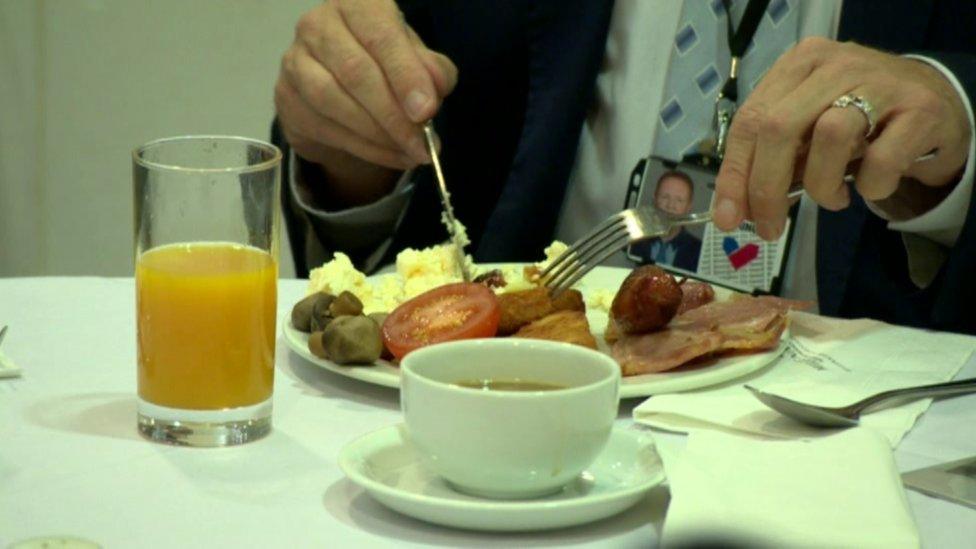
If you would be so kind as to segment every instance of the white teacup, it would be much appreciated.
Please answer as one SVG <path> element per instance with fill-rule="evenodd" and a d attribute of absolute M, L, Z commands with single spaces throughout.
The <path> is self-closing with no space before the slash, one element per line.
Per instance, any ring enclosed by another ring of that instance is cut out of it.
<path fill-rule="evenodd" d="M 606 443 L 618 411 L 620 367 L 607 355 L 580 346 L 540 340 L 506 338 L 466 340 L 434 345 L 411 352 L 402 361 L 401 401 L 409 438 L 428 467 L 463 492 L 491 498 L 530 498 L 557 492 L 593 462 Z M 499 381 L 519 380 L 559 385 L 566 388 L 541 391 L 486 390 L 463 387 L 456 383 L 488 379 Z"/>

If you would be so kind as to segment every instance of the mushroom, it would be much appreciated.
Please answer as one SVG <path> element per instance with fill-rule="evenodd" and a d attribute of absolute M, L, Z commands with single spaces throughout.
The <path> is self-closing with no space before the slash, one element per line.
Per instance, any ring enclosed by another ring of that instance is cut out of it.
<path fill-rule="evenodd" d="M 386 312 L 374 312 L 365 316 L 375 321 L 378 326 L 382 327 L 382 326 L 386 319 L 390 314 Z"/>
<path fill-rule="evenodd" d="M 363 304 L 355 295 L 347 291 L 342 291 L 329 306 L 329 312 L 334 319 L 342 316 L 357 316 L 362 314 L 363 310 Z"/>
<path fill-rule="evenodd" d="M 334 318 L 330 312 L 330 305 L 336 298 L 329 294 L 322 293 L 313 305 L 310 323 L 310 331 L 322 331 L 331 321 Z"/>
<path fill-rule="evenodd" d="M 332 361 L 338 364 L 371 364 L 381 357 L 383 349 L 379 325 L 372 319 L 365 316 L 341 316 L 331 321 L 325 329 L 322 336 L 322 342 L 325 352 Z"/>
<path fill-rule="evenodd" d="M 328 357 L 323 346 L 323 337 L 322 339 L 323 332 L 319 331 L 311 333 L 308 340 L 308 347 L 310 352 L 317 357 L 324 359 L 328 359 Z"/>
<path fill-rule="evenodd" d="M 370 319 L 374 320 L 378 326 L 382 329 L 383 324 L 386 319 L 389 315 L 389 313 L 383 312 L 374 312 L 367 315 Z M 395 357 L 384 344 L 381 354 L 381 359 L 391 360 Z"/>
<path fill-rule="evenodd" d="M 291 313 L 291 322 L 293 327 L 298 330 L 307 333 L 312 331 L 311 323 L 315 304 L 321 300 L 331 298 L 331 296 L 322 292 L 316 292 L 305 297 L 294 306 Z"/>

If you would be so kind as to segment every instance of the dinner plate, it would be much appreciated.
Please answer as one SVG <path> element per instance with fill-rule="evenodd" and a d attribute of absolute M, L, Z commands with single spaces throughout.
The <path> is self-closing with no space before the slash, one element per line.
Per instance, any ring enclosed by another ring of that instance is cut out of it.
<path fill-rule="evenodd" d="M 594 463 L 558 493 L 545 497 L 523 500 L 499 500 L 480 498 L 455 491 L 442 479 L 425 468 L 406 435 L 404 424 L 384 428 L 354 440 L 340 451 L 338 464 L 351 481 L 365 489 L 376 500 L 400 513 L 432 523 L 453 527 L 489 531 L 522 531 L 552 529 L 591 522 L 611 516 L 630 508 L 665 477 L 662 465 L 649 434 L 618 427 L 613 430 L 606 446 Z"/>
<path fill-rule="evenodd" d="M 776 360 L 783 351 L 788 334 L 788 329 L 784 334 L 778 347 L 766 352 L 723 357 L 688 366 L 684 366 L 665 372 L 623 377 L 621 387 L 620 398 L 631 398 L 686 391 L 715 385 L 743 377 L 763 368 Z M 391 387 L 400 387 L 400 368 L 384 360 L 365 366 L 344 366 L 315 356 L 307 348 L 308 335 L 295 329 L 291 324 L 289 314 L 282 319 L 284 339 L 289 348 L 313 364 L 338 374 L 369 383 Z M 615 293 L 631 269 L 617 267 L 597 267 L 586 276 L 578 286 L 585 298 L 597 291 L 608 290 Z M 587 306 L 587 317 L 598 343 L 600 350 L 609 353 L 609 347 L 602 338 L 608 321 L 608 312 Z M 732 291 L 716 287 L 716 299 L 726 299 Z M 489 265 L 484 268 L 491 268 L 495 266 Z"/>

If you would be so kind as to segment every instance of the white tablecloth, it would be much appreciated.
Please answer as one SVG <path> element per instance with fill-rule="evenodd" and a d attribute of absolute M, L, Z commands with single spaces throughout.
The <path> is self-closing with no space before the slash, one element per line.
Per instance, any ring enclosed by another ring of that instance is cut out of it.
<path fill-rule="evenodd" d="M 385 509 L 344 478 L 335 461 L 341 447 L 357 436 L 400 420 L 397 391 L 366 384 L 323 371 L 290 352 L 279 337 L 276 361 L 273 434 L 263 440 L 238 447 L 219 449 L 187 449 L 148 443 L 136 432 L 134 287 L 131 279 L 71 278 L 0 279 L 0 323 L 11 326 L 2 350 L 24 369 L 23 378 L 0 381 L 0 548 L 16 540 L 47 535 L 71 535 L 96 541 L 105 547 L 300 546 L 358 547 L 381 546 L 516 546 L 583 545 L 646 548 L 657 540 L 669 500 L 666 487 L 659 487 L 634 508 L 610 520 L 558 531 L 515 535 L 495 535 L 453 530 L 422 523 Z M 976 395 L 936 402 L 898 447 L 895 458 L 903 471 L 976 454 Z M 925 547 L 964 547 L 976 541 L 976 511 L 909 491 L 908 496 Z M 282 280 L 279 287 L 279 319 L 304 292 L 305 281 Z M 660 446 L 683 446 L 683 436 L 658 434 Z M 621 405 L 620 424 L 629 424 L 634 400 Z M 958 376 L 976 376 L 976 358 Z"/>

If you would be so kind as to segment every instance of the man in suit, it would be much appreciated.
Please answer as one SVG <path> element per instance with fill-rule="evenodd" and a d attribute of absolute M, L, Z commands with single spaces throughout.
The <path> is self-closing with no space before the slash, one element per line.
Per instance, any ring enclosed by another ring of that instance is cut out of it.
<path fill-rule="evenodd" d="M 286 213 L 300 274 L 341 248 L 370 270 L 404 247 L 428 245 L 444 238 L 429 170 L 408 171 L 426 160 L 418 125 L 432 117 L 444 145 L 442 162 L 452 188 L 457 214 L 468 226 L 476 261 L 535 260 L 554 235 L 570 240 L 619 207 L 599 202 L 612 185 L 626 185 L 625 177 L 603 177 L 608 166 L 623 175 L 657 138 L 641 139 L 658 120 L 651 115 L 639 129 L 630 121 L 666 102 L 659 82 L 666 80 L 675 34 L 690 2 L 644 1 L 423 2 L 401 2 L 402 12 L 389 0 L 330 1 L 305 15 L 298 24 L 295 42 L 285 55 L 276 90 L 276 142 L 292 149 L 285 188 Z M 976 222 L 972 213 L 972 117 L 969 98 L 976 90 L 974 6 L 964 0 L 887 2 L 883 10 L 864 0 L 797 3 L 779 0 L 770 3 L 770 18 L 781 12 L 797 18 L 801 41 L 776 55 L 767 67 L 750 67 L 761 75 L 736 114 L 716 186 L 715 224 L 726 230 L 751 217 L 762 237 L 772 239 L 782 232 L 790 182 L 800 178 L 811 200 L 805 201 L 809 239 L 795 238 L 793 259 L 815 255 L 817 268 L 793 265 L 796 280 L 816 271 L 816 278 L 796 287 L 815 288 L 823 314 L 870 316 L 897 323 L 976 333 L 976 318 L 966 307 L 976 302 Z M 853 190 L 842 184 L 843 172 L 855 157 L 861 161 Z M 848 94 L 864 103 L 834 108 L 834 102 Z M 937 149 L 936 159 L 915 163 L 912 159 Z M 720 15 L 717 2 L 702 2 Z M 902 55 L 922 51 L 924 60 Z"/>
<path fill-rule="evenodd" d="M 696 271 L 701 247 L 701 240 L 683 227 L 676 227 L 662 237 L 649 240 L 636 244 L 631 249 L 632 253 L 648 262 L 673 266 L 691 272 Z M 694 183 L 688 175 L 681 171 L 674 170 L 666 172 L 659 177 L 654 190 L 653 203 L 659 209 L 672 214 L 681 215 L 690 213 L 693 205 Z"/>

